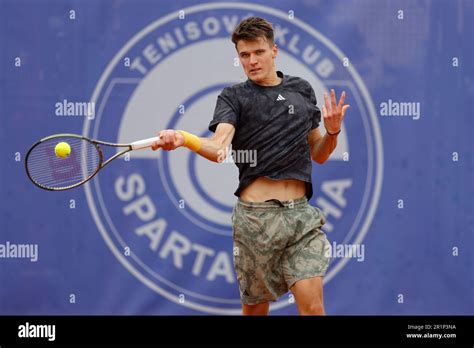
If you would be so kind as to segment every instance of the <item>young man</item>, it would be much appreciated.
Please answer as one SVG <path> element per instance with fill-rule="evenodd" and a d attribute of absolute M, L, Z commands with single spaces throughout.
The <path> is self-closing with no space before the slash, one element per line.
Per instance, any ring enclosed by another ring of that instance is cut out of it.
<path fill-rule="evenodd" d="M 331 89 L 331 99 L 325 94 L 325 105 L 323 109 L 324 123 L 327 133 L 322 137 L 318 128 L 321 117 L 313 88 L 303 79 L 286 75 L 276 70 L 275 65 L 278 49 L 274 42 L 272 25 L 263 18 L 251 17 L 242 21 L 234 31 L 232 38 L 248 81 L 224 89 L 218 98 L 213 118 L 208 128 L 216 134 L 209 138 L 200 138 L 181 130 L 164 130 L 159 133 L 161 141 L 154 144 L 153 149 L 173 150 L 183 145 L 212 161 L 222 162 L 230 144 L 235 151 L 254 151 L 258 157 L 256 163 L 236 163 L 239 169 L 239 185 L 235 194 L 239 197 L 232 215 L 234 247 L 234 263 L 239 285 L 244 315 L 267 315 L 270 301 L 275 301 L 289 290 L 293 293 L 299 313 L 303 315 L 324 315 L 322 279 L 330 262 L 325 251 L 330 245 L 321 229 L 326 219 L 321 210 L 307 204 L 313 193 L 311 174 L 311 159 L 322 165 L 326 161 L 336 146 L 344 114 L 349 106 L 344 103 L 345 91 L 336 105 L 335 91 Z"/>

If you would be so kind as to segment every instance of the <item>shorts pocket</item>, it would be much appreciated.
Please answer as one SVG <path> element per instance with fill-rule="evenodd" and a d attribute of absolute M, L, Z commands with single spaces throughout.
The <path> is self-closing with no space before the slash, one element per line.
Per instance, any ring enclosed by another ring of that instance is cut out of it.
<path fill-rule="evenodd" d="M 313 206 L 311 206 L 314 210 L 316 214 L 315 219 L 319 219 L 320 226 L 323 226 L 327 221 L 327 219 L 325 215 L 321 209 L 317 207 Z"/>

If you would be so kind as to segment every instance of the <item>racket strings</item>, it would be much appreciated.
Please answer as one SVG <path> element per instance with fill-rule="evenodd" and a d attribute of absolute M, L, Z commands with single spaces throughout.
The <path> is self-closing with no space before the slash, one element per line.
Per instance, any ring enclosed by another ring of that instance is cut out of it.
<path fill-rule="evenodd" d="M 99 152 L 95 145 L 87 140 L 71 137 L 59 137 L 50 139 L 40 143 L 30 152 L 27 163 L 28 171 L 32 180 L 41 186 L 52 189 L 59 189 L 64 188 L 78 184 L 86 180 L 95 173 L 101 164 L 101 160 Z M 67 142 L 71 149 L 69 156 L 63 158 L 56 155 L 55 148 L 59 142 Z"/>

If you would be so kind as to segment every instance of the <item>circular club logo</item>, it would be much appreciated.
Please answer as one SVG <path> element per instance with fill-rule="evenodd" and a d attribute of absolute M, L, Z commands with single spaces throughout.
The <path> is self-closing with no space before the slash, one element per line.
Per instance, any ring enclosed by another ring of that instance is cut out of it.
<path fill-rule="evenodd" d="M 327 219 L 324 229 L 333 245 L 331 262 L 325 281 L 330 281 L 351 258 L 336 252 L 340 245 L 360 245 L 371 224 L 377 205 L 381 188 L 383 164 L 381 136 L 372 101 L 361 79 L 353 67 L 344 63 L 345 55 L 332 43 L 311 26 L 285 13 L 266 6 L 235 3 L 210 3 L 190 7 L 156 20 L 138 33 L 117 53 L 100 78 L 91 99 L 98 106 L 95 120 L 85 120 L 83 132 L 85 136 L 113 142 L 126 143 L 156 135 L 162 129 L 183 129 L 201 136 L 209 136 L 208 125 L 212 117 L 218 94 L 226 86 L 241 82 L 246 79 L 229 36 L 240 20 L 250 15 L 262 16 L 274 24 L 276 43 L 280 49 L 276 64 L 285 74 L 303 77 L 314 87 L 320 107 L 324 91 L 334 88 L 339 93 L 345 88 L 351 108 L 345 118 L 337 149 L 323 167 L 315 164 L 313 170 L 314 195 L 310 203 L 325 211 Z M 178 149 L 173 152 L 140 150 L 114 163 L 85 187 L 87 201 L 100 233 L 115 256 L 136 278 L 167 299 L 197 311 L 219 314 L 241 314 L 239 292 L 233 267 L 231 214 L 236 198 L 233 194 L 238 184 L 238 171 L 233 163 L 213 163 L 186 149 Z M 287 296 L 272 304 L 272 309 L 284 308 L 292 302 Z"/>

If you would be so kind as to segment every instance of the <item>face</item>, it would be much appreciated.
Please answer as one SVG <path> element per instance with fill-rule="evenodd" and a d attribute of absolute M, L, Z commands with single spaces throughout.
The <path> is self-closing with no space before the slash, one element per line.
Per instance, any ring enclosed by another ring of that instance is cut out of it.
<path fill-rule="evenodd" d="M 270 47 L 270 45 L 265 38 L 259 38 L 256 40 L 249 41 L 245 40 L 240 40 L 237 44 L 237 51 L 245 73 L 249 79 L 259 84 L 265 84 L 274 82 L 276 75 L 274 60 L 277 56 L 278 50 L 277 46 Z"/>

